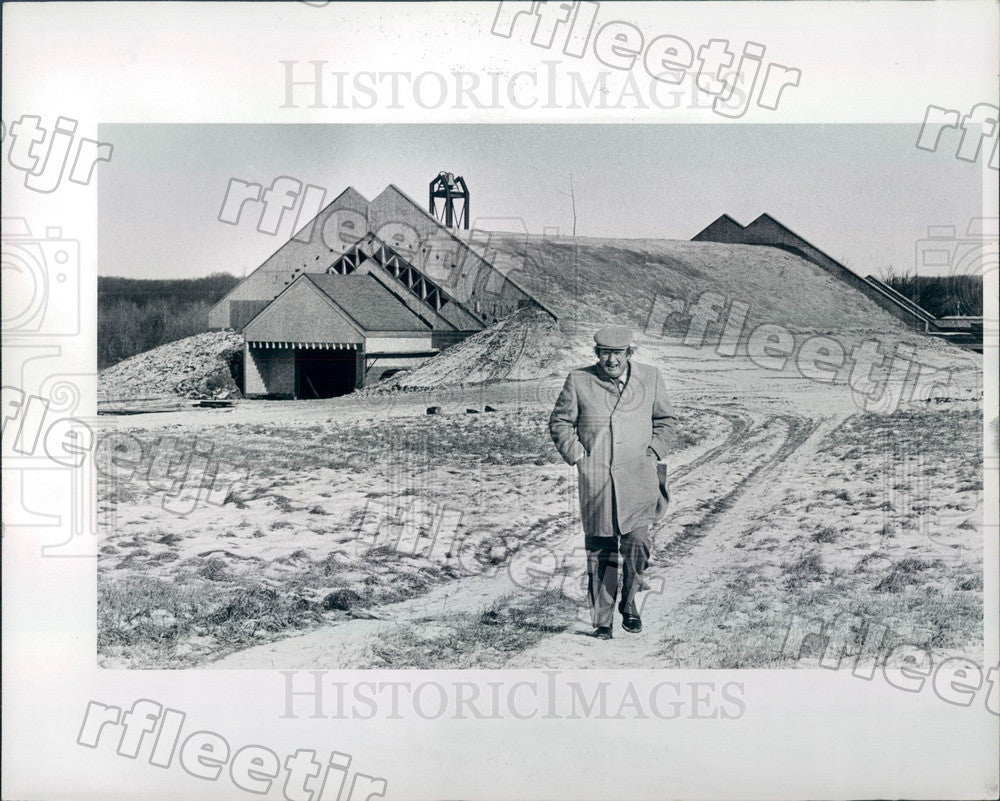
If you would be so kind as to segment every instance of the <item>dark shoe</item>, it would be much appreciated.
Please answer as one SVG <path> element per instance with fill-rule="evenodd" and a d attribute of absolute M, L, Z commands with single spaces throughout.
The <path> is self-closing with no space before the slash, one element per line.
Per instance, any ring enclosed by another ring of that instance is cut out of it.
<path fill-rule="evenodd" d="M 598 639 L 608 640 L 613 639 L 612 627 L 608 626 L 609 627 L 597 627 L 594 631 L 591 636 Z"/>
<path fill-rule="evenodd" d="M 640 617 L 637 615 L 627 615 L 623 617 L 623 627 L 627 632 L 634 633 L 639 633 L 642 629 L 642 623 Z"/>

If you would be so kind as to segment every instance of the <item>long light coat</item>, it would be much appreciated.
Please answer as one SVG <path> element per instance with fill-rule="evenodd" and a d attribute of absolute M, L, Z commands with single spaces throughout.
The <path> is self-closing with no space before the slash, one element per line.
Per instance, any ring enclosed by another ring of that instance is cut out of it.
<path fill-rule="evenodd" d="M 655 367 L 631 362 L 626 386 L 620 396 L 614 380 L 609 379 L 598 364 L 572 371 L 568 376 L 549 419 L 549 431 L 564 461 L 578 466 L 581 516 L 585 534 L 589 536 L 615 536 L 613 513 L 617 515 L 620 533 L 625 533 L 655 521 L 660 492 L 657 474 L 657 457 L 665 458 L 677 417 L 667 397 L 663 378 Z M 650 446 L 657 456 L 646 454 Z"/>

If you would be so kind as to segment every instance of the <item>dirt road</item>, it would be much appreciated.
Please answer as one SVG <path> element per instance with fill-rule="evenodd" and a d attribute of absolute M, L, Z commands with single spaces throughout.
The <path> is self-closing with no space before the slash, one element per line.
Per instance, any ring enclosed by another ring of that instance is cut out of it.
<path fill-rule="evenodd" d="M 459 617 L 478 615 L 500 597 L 559 588 L 578 602 L 578 619 L 563 631 L 550 633 L 532 647 L 512 654 L 505 667 L 655 667 L 665 663 L 663 642 L 669 630 L 671 609 L 686 596 L 709 585 L 722 566 L 741 556 L 733 547 L 761 510 L 771 509 L 783 484 L 776 476 L 794 471 L 814 458 L 815 443 L 844 420 L 844 414 L 815 419 L 781 412 L 749 411 L 745 403 L 702 407 L 726 421 L 723 434 L 671 459 L 672 510 L 655 531 L 653 562 L 647 574 L 653 589 L 640 595 L 645 631 L 634 636 L 617 629 L 614 642 L 600 641 L 585 635 L 591 631 L 580 579 L 586 574 L 579 523 L 568 513 L 557 515 L 538 532 L 529 550 L 560 555 L 559 569 L 532 582 L 522 570 L 527 553 L 488 575 L 476 575 L 451 581 L 419 597 L 373 610 L 376 619 L 348 619 L 305 634 L 232 654 L 210 665 L 222 669 L 271 668 L 354 668 L 370 666 L 372 645 L 381 641 L 389 630 L 404 626 L 431 633 Z M 540 499 L 552 509 L 567 508 L 567 491 L 576 492 L 572 482 L 549 481 L 538 484 L 548 496 Z M 545 469 L 558 476 L 573 468 L 554 466 Z"/>

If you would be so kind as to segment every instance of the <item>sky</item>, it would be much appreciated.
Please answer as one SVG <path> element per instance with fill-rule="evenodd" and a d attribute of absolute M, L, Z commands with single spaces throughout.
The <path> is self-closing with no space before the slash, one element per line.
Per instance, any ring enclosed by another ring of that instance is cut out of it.
<path fill-rule="evenodd" d="M 859 274 L 911 273 L 918 241 L 926 237 L 928 226 L 954 225 L 962 238 L 971 219 L 982 215 L 982 164 L 956 160 L 954 147 L 944 144 L 935 153 L 917 149 L 918 124 L 772 125 L 725 124 L 561 125 L 454 124 L 304 125 L 105 124 L 100 127 L 100 140 L 114 144 L 113 158 L 98 169 L 100 274 L 138 278 L 194 278 L 221 271 L 241 276 L 253 270 L 292 235 L 295 209 L 285 215 L 275 236 L 257 230 L 262 204 L 247 203 L 235 226 L 218 220 L 231 178 L 269 187 L 281 175 L 326 189 L 326 203 L 350 185 L 370 200 L 392 182 L 426 208 L 428 182 L 442 170 L 464 176 L 471 192 L 472 221 L 484 229 L 541 232 L 548 227 L 569 235 L 573 224 L 570 181 L 576 197 L 578 236 L 689 239 L 724 212 L 745 225 L 765 211 Z"/>

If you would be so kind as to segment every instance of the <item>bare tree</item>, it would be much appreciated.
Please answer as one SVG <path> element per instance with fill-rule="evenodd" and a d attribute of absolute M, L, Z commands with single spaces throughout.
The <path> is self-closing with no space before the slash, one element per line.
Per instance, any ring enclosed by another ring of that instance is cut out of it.
<path fill-rule="evenodd" d="M 569 176 L 569 181 L 570 191 L 566 192 L 561 190 L 556 190 L 559 194 L 570 197 L 571 201 L 572 217 L 573 221 L 572 236 L 576 238 L 577 228 L 577 213 L 575 199 L 575 189 L 572 173 Z"/>

